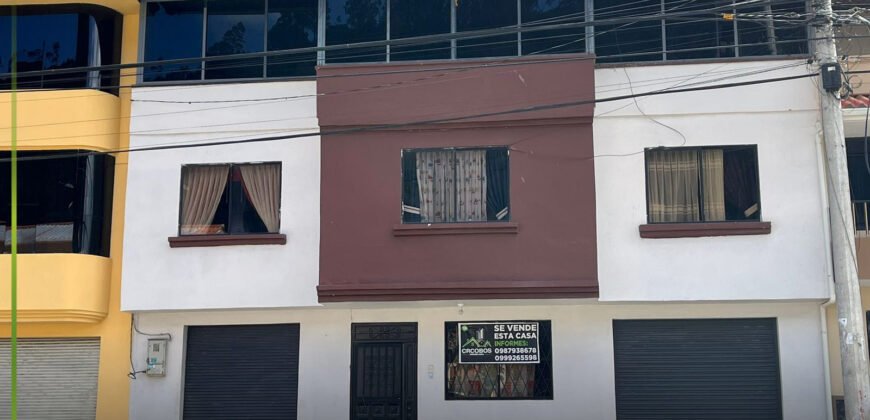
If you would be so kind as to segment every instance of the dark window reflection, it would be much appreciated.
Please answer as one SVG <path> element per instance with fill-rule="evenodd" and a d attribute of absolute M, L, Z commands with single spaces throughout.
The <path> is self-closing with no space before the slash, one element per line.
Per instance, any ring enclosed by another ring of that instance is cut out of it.
<path fill-rule="evenodd" d="M 621 62 L 634 61 L 661 60 L 662 42 L 661 21 L 645 21 L 628 24 L 595 26 L 595 52 L 601 62 Z M 652 13 L 661 13 L 661 3 L 657 0 L 642 0 L 632 3 L 631 7 L 623 8 L 621 0 L 595 0 L 595 19 L 609 19 L 648 15 Z M 603 9 L 604 16 L 600 18 L 598 10 Z"/>
<path fill-rule="evenodd" d="M 22 253 L 77 253 L 108 256 L 109 248 L 114 170 L 114 158 L 110 156 L 68 156 L 75 151 L 57 152 L 19 152 L 20 157 L 42 156 L 55 158 L 43 160 L 22 160 L 18 164 L 18 251 Z M 11 249 L 11 233 L 9 223 L 11 216 L 11 194 L 8 179 L 4 177 L 7 182 L 0 182 L 0 253 L 8 253 Z M 9 174 L 10 162 L 0 162 L 0 174 Z M 8 159 L 11 155 L 7 152 L 0 152 L 0 159 Z"/>
<path fill-rule="evenodd" d="M 450 16 L 451 0 L 390 0 L 390 23 L 391 39 L 398 39 L 412 37 L 450 33 Z M 390 52 L 390 60 L 395 61 L 437 59 L 450 58 L 450 41 L 436 43 L 416 44 L 405 46 L 392 46 Z"/>
<path fill-rule="evenodd" d="M 584 0 L 521 0 L 523 25 L 545 25 L 584 21 Z M 534 54 L 547 54 L 585 52 L 585 28 L 580 28 L 522 33 L 522 51 L 523 55 Z"/>
<path fill-rule="evenodd" d="M 331 45 L 386 40 L 386 0 L 327 0 L 326 21 L 326 44 Z M 381 62 L 386 60 L 386 47 L 372 47 L 370 48 L 352 48 L 326 52 L 326 62 Z"/>
<path fill-rule="evenodd" d="M 11 59 L 11 18 L 8 16 L 0 15 L 0 73 L 6 74 L 12 72 Z M 0 89 L 10 89 L 10 82 L 9 77 L 0 76 Z"/>
<path fill-rule="evenodd" d="M 502 0 L 474 0 L 472 1 L 462 1 L 457 8 L 457 31 L 461 32 L 514 26 L 518 25 L 516 3 Z M 457 58 L 484 57 L 509 56 L 518 55 L 518 39 L 516 34 L 463 40 L 457 41 Z"/>
<path fill-rule="evenodd" d="M 144 54 L 145 61 L 151 61 L 202 57 L 203 4 L 202 0 L 151 2 L 147 3 Z M 182 64 L 149 66 L 145 68 L 143 81 L 197 80 L 201 78 L 201 62 L 191 62 Z"/>
<path fill-rule="evenodd" d="M 17 70 L 22 73 L 110 64 L 117 64 L 120 54 L 120 15 L 104 7 L 85 5 L 55 5 L 51 6 L 19 6 L 18 11 L 17 49 L 18 61 Z M 117 71 L 93 71 L 48 75 L 19 74 L 18 88 L 103 88 L 111 92 L 115 90 L 112 86 L 117 76 Z M 11 72 L 11 7 L 0 7 L 0 71 L 6 73 Z M 0 79 L 0 89 L 9 89 L 11 81 L 8 76 Z"/>
<path fill-rule="evenodd" d="M 214 56 L 260 52 L 264 51 L 264 18 L 265 4 L 263 0 L 247 0 L 243 2 L 235 0 L 209 0 L 207 4 L 206 56 Z M 206 62 L 206 67 L 205 75 L 206 79 L 220 79 L 264 77 L 263 58 L 223 60 Z"/>
<path fill-rule="evenodd" d="M 686 59 L 734 57 L 734 45 L 733 22 L 727 22 L 717 16 L 705 16 L 701 13 L 697 16 L 690 16 L 666 20 L 666 39 L 667 59 Z M 684 11 L 703 11 L 718 5 L 712 0 L 698 2 L 690 0 L 665 0 L 666 13 Z"/>
<path fill-rule="evenodd" d="M 269 9 L 267 26 L 268 30 L 268 51 L 313 47 L 317 46 L 317 30 L 318 4 L 317 0 L 270 0 L 268 4 Z M 267 76 L 272 77 L 300 76 L 313 75 L 316 62 L 316 52 L 288 55 L 283 55 L 272 57 L 267 57 Z"/>

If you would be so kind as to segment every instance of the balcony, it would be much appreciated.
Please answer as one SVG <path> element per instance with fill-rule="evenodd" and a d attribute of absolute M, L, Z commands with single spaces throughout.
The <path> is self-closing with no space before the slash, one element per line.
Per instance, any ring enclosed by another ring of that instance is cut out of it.
<path fill-rule="evenodd" d="M 18 172 L 17 229 L 19 312 L 20 322 L 97 322 L 107 315 L 109 286 L 111 275 L 111 261 L 108 257 L 111 226 L 112 192 L 114 172 L 114 161 L 112 157 L 87 155 L 86 151 L 21 152 Z M 0 152 L 0 179 L 8 180 L 0 183 L 0 284 L 0 322 L 8 322 L 10 317 L 10 283 L 12 239 L 13 233 L 9 221 L 12 215 L 11 194 L 8 176 L 10 172 L 9 152 Z"/>
<path fill-rule="evenodd" d="M 105 257 L 77 254 L 23 254 L 18 256 L 18 321 L 24 323 L 58 322 L 69 323 L 95 323 L 101 321 L 108 314 L 108 307 L 111 273 L 111 260 Z M 10 283 L 11 255 L 0 255 L 0 323 L 10 323 Z"/>

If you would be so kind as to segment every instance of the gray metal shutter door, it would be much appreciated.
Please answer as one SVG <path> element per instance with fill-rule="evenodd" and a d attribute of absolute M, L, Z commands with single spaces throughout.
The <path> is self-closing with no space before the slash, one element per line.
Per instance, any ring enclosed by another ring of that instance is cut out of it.
<path fill-rule="evenodd" d="M 618 419 L 720 419 L 725 420 L 748 419 L 782 419 L 778 349 L 776 320 L 772 318 L 758 319 L 631 320 L 613 320 L 615 371 L 616 410 Z"/>
<path fill-rule="evenodd" d="M 58 420 L 63 419 L 76 420 L 95 419 L 96 413 L 98 380 L 100 353 L 100 338 L 77 338 L 75 339 L 19 339 L 18 360 L 18 418 L 22 420 Z M 11 348 L 9 339 L 0 339 L 0 419 L 8 419 L 10 415 Z"/>
<path fill-rule="evenodd" d="M 187 420 L 200 419 L 296 419 L 298 375 L 299 324 L 271 325 L 193 326 L 187 328 L 183 418 Z"/>

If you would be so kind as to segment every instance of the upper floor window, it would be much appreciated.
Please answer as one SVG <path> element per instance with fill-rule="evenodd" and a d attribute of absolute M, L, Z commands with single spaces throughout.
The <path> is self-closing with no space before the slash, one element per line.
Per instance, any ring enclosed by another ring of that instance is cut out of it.
<path fill-rule="evenodd" d="M 402 216 L 403 223 L 429 223 L 505 221 L 509 220 L 509 176 L 507 147 L 473 149 L 426 149 L 404 150 L 402 154 L 403 191 Z"/>
<path fill-rule="evenodd" d="M 179 235 L 277 233 L 280 226 L 280 203 L 281 169 L 280 163 L 251 163 L 245 164 L 188 165 L 182 167 L 182 186 Z"/>
<path fill-rule="evenodd" d="M 114 172 L 114 158 L 107 155 L 86 155 L 76 156 L 76 151 L 58 151 L 54 152 L 19 152 L 19 158 L 42 157 L 42 160 L 19 160 L 18 165 L 18 195 L 17 208 L 18 222 L 17 237 L 18 253 L 75 253 L 108 256 L 111 227 L 112 199 Z M 7 176 L 10 172 L 9 152 L 0 152 L 0 230 L 0 253 L 11 253 L 11 191 Z"/>
<path fill-rule="evenodd" d="M 18 6 L 17 41 L 18 72 L 50 70 L 118 64 L 120 56 L 121 15 L 107 8 L 90 5 L 51 5 L 47 6 Z M 118 74 L 117 70 L 63 73 L 52 75 L 30 76 L 25 74 L 19 75 L 17 87 L 21 89 L 98 88 L 113 92 L 117 90 Z M 0 78 L 0 89 L 11 89 L 11 78 L 7 75 L 12 72 L 11 51 L 11 7 L 0 7 L 0 73 L 8 76 Z"/>
<path fill-rule="evenodd" d="M 145 7 L 144 58 L 146 62 L 163 60 L 208 57 L 310 47 L 317 46 L 318 0 L 255 0 L 247 1 L 225 0 L 171 0 L 167 1 L 148 1 Z M 143 78 L 144 82 L 184 80 L 251 78 L 299 76 L 313 75 L 316 61 L 316 51 L 315 52 L 248 59 L 233 59 L 166 65 L 153 65 L 145 67 Z"/>
<path fill-rule="evenodd" d="M 651 149 L 646 150 L 647 206 L 649 223 L 704 222 L 760 220 L 759 184 L 756 146 L 726 146 L 722 147 Z"/>
<path fill-rule="evenodd" d="M 585 0 L 322 0 L 144 0 L 145 6 L 143 32 L 145 61 L 210 57 L 314 47 L 337 46 L 320 54 L 313 52 L 286 53 L 267 57 L 146 66 L 143 78 L 145 82 L 184 80 L 311 76 L 317 63 L 374 62 L 437 59 L 516 56 L 540 54 L 591 52 L 602 62 L 619 62 L 807 54 L 806 23 L 799 19 L 773 18 L 790 12 L 805 13 L 806 4 L 798 0 L 772 5 L 727 9 L 718 0 L 593 0 L 593 10 L 587 10 Z M 359 46 L 347 45 L 482 30 L 614 20 L 620 23 L 513 33 L 475 38 L 433 41 L 402 45 Z M 715 16 L 711 8 L 723 12 L 736 12 L 753 15 L 728 21 Z M 625 23 L 621 20 L 683 12 L 694 14 Z"/>

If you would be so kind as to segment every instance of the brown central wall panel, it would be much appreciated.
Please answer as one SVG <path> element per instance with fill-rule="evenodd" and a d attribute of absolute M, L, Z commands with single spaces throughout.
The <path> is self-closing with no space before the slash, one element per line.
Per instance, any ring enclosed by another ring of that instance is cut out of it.
<path fill-rule="evenodd" d="M 594 170 L 591 117 L 592 105 L 579 106 L 421 126 L 386 128 L 322 136 L 321 242 L 319 298 L 321 302 L 340 301 L 562 297 L 597 297 Z M 540 63 L 546 59 L 499 60 L 482 69 L 479 62 L 320 67 L 318 89 L 320 93 L 347 92 L 318 97 L 319 118 L 325 132 L 351 128 L 473 114 L 594 98 L 593 63 L 587 56 L 568 61 L 561 55 L 556 62 Z M 480 146 L 509 146 L 511 222 L 493 222 L 444 226 L 401 225 L 401 149 Z M 429 68 L 442 70 L 407 73 L 400 70 Z M 460 71 L 446 71 L 459 65 L 477 66 Z M 361 73 L 381 73 L 376 76 L 343 76 Z"/>

